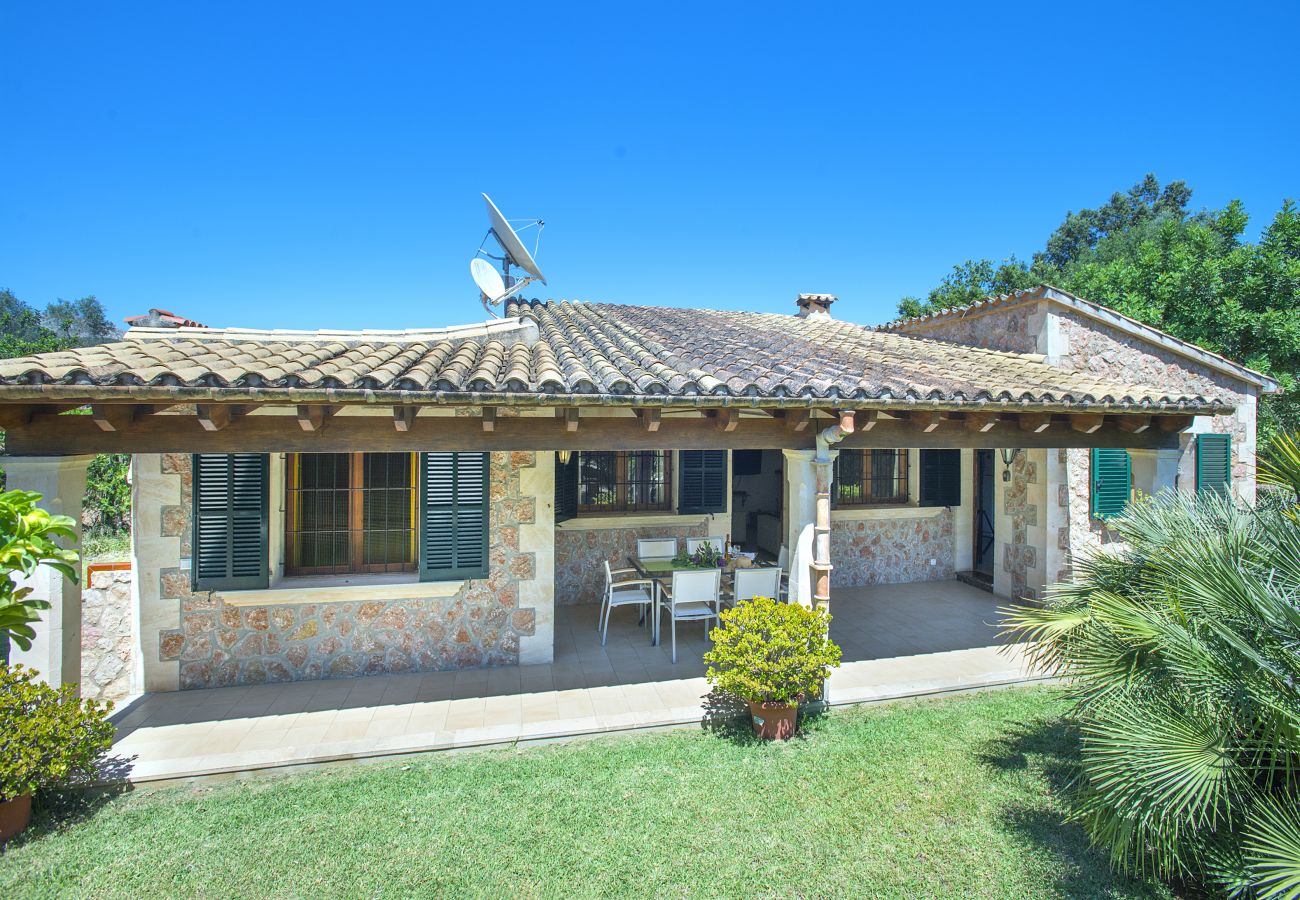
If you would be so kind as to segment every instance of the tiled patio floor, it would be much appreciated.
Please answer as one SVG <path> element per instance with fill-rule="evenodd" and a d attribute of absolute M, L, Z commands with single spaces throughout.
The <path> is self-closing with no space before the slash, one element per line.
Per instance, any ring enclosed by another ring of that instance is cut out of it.
<path fill-rule="evenodd" d="M 670 662 L 666 630 L 662 647 L 651 647 L 633 609 L 616 610 L 605 648 L 594 633 L 595 607 L 558 608 L 554 662 L 547 665 L 250 686 L 146 695 L 114 717 L 119 730 L 114 752 L 130 768 L 129 779 L 142 781 L 346 759 L 699 722 L 706 714 L 702 654 L 707 645 L 701 623 L 683 624 L 678 633 L 678 665 Z M 832 634 L 844 651 L 844 663 L 831 679 L 827 694 L 834 705 L 1009 683 L 1029 679 L 1018 648 L 1002 649 L 997 634 L 996 597 L 955 581 L 839 589 L 834 592 Z"/>

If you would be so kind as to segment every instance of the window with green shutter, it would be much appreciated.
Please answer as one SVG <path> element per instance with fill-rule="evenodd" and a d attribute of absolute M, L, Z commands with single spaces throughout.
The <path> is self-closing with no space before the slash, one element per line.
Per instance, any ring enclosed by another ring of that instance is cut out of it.
<path fill-rule="evenodd" d="M 567 462 L 561 461 L 560 454 L 555 454 L 555 475 L 554 510 L 556 524 L 575 518 L 578 513 L 579 475 L 579 453 L 571 453 Z"/>
<path fill-rule="evenodd" d="M 488 538 L 489 516 L 488 498 L 489 454 L 478 452 L 431 452 L 421 454 L 420 539 L 420 577 L 422 581 L 449 580 L 486 577 L 488 570 Z"/>
<path fill-rule="evenodd" d="M 193 514 L 193 543 L 192 582 L 195 590 L 239 590 L 265 588 L 269 585 L 268 555 L 268 457 L 264 454 L 195 454 L 192 458 Z"/>
<path fill-rule="evenodd" d="M 1225 496 L 1230 492 L 1231 470 L 1231 443 L 1229 435 L 1215 434 L 1198 434 L 1196 440 L 1196 490 L 1210 492 Z"/>
<path fill-rule="evenodd" d="M 1132 479 L 1131 462 L 1128 452 L 1123 449 L 1095 448 L 1091 450 L 1090 495 L 1090 508 L 1092 517 L 1103 520 L 1119 515 L 1124 511 L 1130 500 Z"/>
<path fill-rule="evenodd" d="M 688 450 L 679 452 L 679 483 L 678 504 L 679 512 L 685 514 L 725 512 L 729 493 L 727 455 L 726 450 Z"/>

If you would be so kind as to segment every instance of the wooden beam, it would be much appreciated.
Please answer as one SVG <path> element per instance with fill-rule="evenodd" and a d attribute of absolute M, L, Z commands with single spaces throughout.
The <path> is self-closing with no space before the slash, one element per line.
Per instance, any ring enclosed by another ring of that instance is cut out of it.
<path fill-rule="evenodd" d="M 1182 431 L 1191 426 L 1194 417 L 1186 415 L 1164 415 L 1155 417 L 1160 429 L 1165 432 L 1173 433 Z"/>
<path fill-rule="evenodd" d="M 556 417 L 564 422 L 565 431 L 569 433 L 574 433 L 578 431 L 580 422 L 580 408 L 576 407 L 564 407 L 556 410 Z"/>
<path fill-rule="evenodd" d="M 201 427 L 207 431 L 220 431 L 250 411 L 248 406 L 228 404 L 199 404 L 196 408 L 197 418 Z"/>
<path fill-rule="evenodd" d="M 739 420 L 739 416 L 736 410 L 731 408 L 722 408 L 709 411 L 709 415 L 718 430 L 724 432 L 734 432 L 738 426 Z"/>
<path fill-rule="evenodd" d="M 311 404 L 300 404 L 297 408 L 297 421 L 302 431 L 313 433 L 319 432 L 334 414 L 338 411 L 339 407 L 335 406 Z"/>
<path fill-rule="evenodd" d="M 1050 414 L 1022 413 L 1018 415 L 1019 428 L 1023 431 L 1038 434 L 1042 433 L 1050 428 L 1052 421 Z"/>
<path fill-rule="evenodd" d="M 1077 432 L 1088 434 L 1096 432 L 1103 426 L 1105 419 L 1104 415 L 1099 413 L 1070 413 L 1069 418 L 1071 429 Z"/>
<path fill-rule="evenodd" d="M 995 413 L 966 413 L 963 422 L 966 430 L 977 433 L 986 433 L 992 430 L 999 422 L 999 415 Z"/>
<path fill-rule="evenodd" d="M 392 410 L 393 416 L 393 424 L 395 429 L 400 432 L 408 432 L 419 411 L 419 407 L 412 405 L 395 405 Z"/>
<path fill-rule="evenodd" d="M 807 430 L 809 424 L 811 419 L 810 411 L 805 409 L 792 409 L 785 410 L 782 417 L 786 430 L 793 433 L 801 433 Z"/>
<path fill-rule="evenodd" d="M 75 406 L 44 404 L 23 404 L 21 405 L 8 405 L 0 406 L 0 428 L 7 429 L 21 427 L 31 424 L 37 417 L 57 415 L 68 410 L 79 408 Z"/>
<path fill-rule="evenodd" d="M 856 412 L 854 421 L 856 429 L 863 432 L 872 430 L 880 419 L 880 412 L 877 410 L 865 410 Z"/>
<path fill-rule="evenodd" d="M 94 404 L 91 408 L 92 419 L 101 430 L 108 432 L 118 431 L 134 422 L 137 416 L 137 407 L 133 404 Z"/>
<path fill-rule="evenodd" d="M 482 406 L 481 424 L 483 432 L 492 432 L 495 430 L 497 418 L 497 406 Z"/>
<path fill-rule="evenodd" d="M 117 432 L 103 432 L 88 415 L 41 416 L 35 421 L 6 431 L 6 451 L 14 455 L 61 455 L 104 452 L 372 452 L 557 450 L 751 449 L 811 449 L 816 441 L 812 428 L 800 434 L 788 431 L 784 421 L 763 417 L 742 418 L 733 432 L 720 432 L 713 422 L 699 417 L 664 417 L 658 430 L 651 433 L 633 416 L 590 418 L 582 433 L 569 432 L 562 419 L 522 417 L 511 421 L 510 427 L 485 434 L 477 418 L 419 416 L 405 433 L 387 426 L 388 415 L 336 416 L 319 432 L 303 432 L 295 415 L 248 415 L 215 433 L 203 429 L 195 416 L 148 416 Z M 1039 433 L 1019 430 L 1017 421 L 1000 421 L 988 432 L 944 428 L 926 435 L 902 420 L 882 419 L 870 430 L 847 435 L 839 446 L 846 448 L 995 448 L 1124 447 L 1157 449 L 1177 447 L 1178 435 L 1155 427 L 1139 434 L 1124 433 L 1111 422 L 1089 435 L 1058 427 Z"/>
<path fill-rule="evenodd" d="M 1113 417 L 1120 430 L 1127 433 L 1137 434 L 1146 431 L 1150 426 L 1152 418 L 1148 415 L 1136 415 L 1126 414 Z"/>
<path fill-rule="evenodd" d="M 661 421 L 661 410 L 658 408 L 644 408 L 636 410 L 636 414 L 642 425 L 647 432 L 656 432 L 659 430 Z"/>
<path fill-rule="evenodd" d="M 936 411 L 910 411 L 907 415 L 907 420 L 912 427 L 924 433 L 930 433 L 938 429 L 944 418 L 943 413 Z"/>

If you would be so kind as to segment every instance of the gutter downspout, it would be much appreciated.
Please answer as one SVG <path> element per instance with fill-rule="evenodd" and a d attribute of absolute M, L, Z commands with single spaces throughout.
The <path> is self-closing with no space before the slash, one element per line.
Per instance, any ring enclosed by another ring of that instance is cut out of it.
<path fill-rule="evenodd" d="M 832 567 L 830 558 L 831 506 L 831 490 L 835 455 L 831 448 L 855 430 L 854 412 L 840 410 L 838 423 L 823 430 L 816 437 L 816 450 L 813 464 L 815 476 L 816 496 L 814 535 L 814 560 L 810 567 L 813 587 L 813 607 L 829 612 L 830 594 L 829 580 Z"/>

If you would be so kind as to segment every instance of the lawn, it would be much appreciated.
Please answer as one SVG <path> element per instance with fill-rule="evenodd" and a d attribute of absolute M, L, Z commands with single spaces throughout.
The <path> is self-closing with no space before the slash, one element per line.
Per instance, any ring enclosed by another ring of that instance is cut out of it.
<path fill-rule="evenodd" d="M 1055 688 L 1031 688 L 830 713 L 789 744 L 761 745 L 722 731 L 690 730 L 537 747 L 443 755 L 234 782 L 134 791 L 52 820 L 46 815 L 0 857 L 0 897 L 313 896 L 638 896 L 1109 897 L 1169 896 L 1162 888 L 1115 877 L 1077 828 L 1063 826 L 1054 793 L 1073 750 L 1073 734 L 1059 719 L 1064 704 Z"/>

